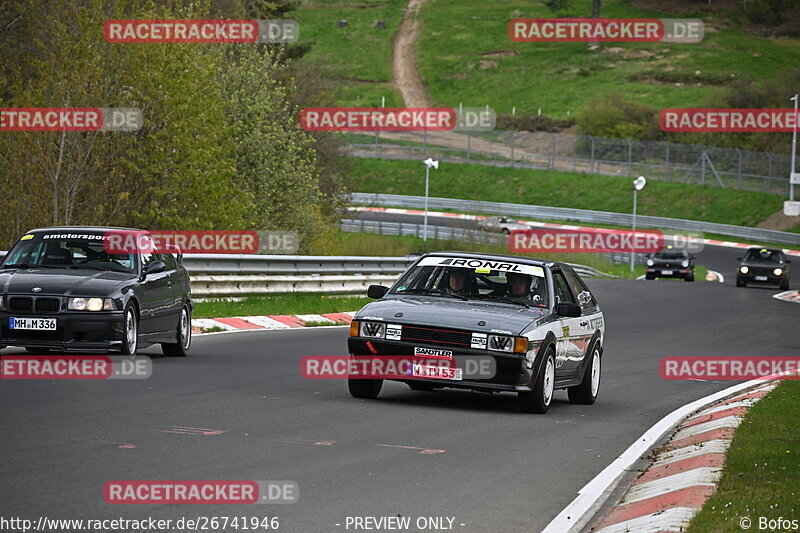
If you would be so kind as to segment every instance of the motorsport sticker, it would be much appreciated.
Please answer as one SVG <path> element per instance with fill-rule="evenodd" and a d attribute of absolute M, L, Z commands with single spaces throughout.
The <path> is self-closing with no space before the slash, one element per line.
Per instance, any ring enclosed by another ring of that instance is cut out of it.
<path fill-rule="evenodd" d="M 440 266 L 457 267 L 474 270 L 481 273 L 486 273 L 486 269 L 507 272 L 525 274 L 531 275 L 539 277 L 544 277 L 544 272 L 542 268 L 538 266 L 519 263 L 515 263 L 504 260 L 470 259 L 465 258 L 456 258 L 432 256 L 423 258 L 416 266 Z"/>

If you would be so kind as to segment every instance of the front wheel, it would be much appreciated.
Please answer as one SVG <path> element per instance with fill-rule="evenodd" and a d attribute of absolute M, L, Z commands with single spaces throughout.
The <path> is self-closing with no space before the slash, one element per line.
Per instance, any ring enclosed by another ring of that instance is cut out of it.
<path fill-rule="evenodd" d="M 358 379 L 348 378 L 348 385 L 350 394 L 355 398 L 372 399 L 377 398 L 382 388 L 383 380 L 381 379 Z"/>
<path fill-rule="evenodd" d="M 583 380 L 578 386 L 568 388 L 568 395 L 571 403 L 590 405 L 595 403 L 599 391 L 601 363 L 600 347 L 595 346 L 593 350 L 589 366 L 586 370 Z"/>
<path fill-rule="evenodd" d="M 782 290 L 788 290 L 789 288 L 789 279 L 788 277 L 786 278 L 781 279 L 779 288 Z"/>
<path fill-rule="evenodd" d="M 684 278 L 685 281 L 688 282 L 694 282 L 695 280 L 694 274 L 691 274 L 691 275 Z"/>
<path fill-rule="evenodd" d="M 121 355 L 127 355 L 134 356 L 138 348 L 138 316 L 135 307 L 130 305 L 126 308 L 124 322 L 123 340 L 121 350 Z"/>
<path fill-rule="evenodd" d="M 182 309 L 176 333 L 176 343 L 161 343 L 162 353 L 167 356 L 174 356 L 183 357 L 187 356 L 190 348 L 192 338 L 191 319 L 191 312 L 188 305 L 184 305 Z"/>
<path fill-rule="evenodd" d="M 522 412 L 542 414 L 546 413 L 552 400 L 554 390 L 555 374 L 555 361 L 553 349 L 549 349 L 542 369 L 537 377 L 532 391 L 518 393 L 518 400 L 519 408 Z"/>
<path fill-rule="evenodd" d="M 746 286 L 746 283 L 740 279 L 738 278 L 737 277 L 736 283 L 736 287 L 742 287 Z"/>

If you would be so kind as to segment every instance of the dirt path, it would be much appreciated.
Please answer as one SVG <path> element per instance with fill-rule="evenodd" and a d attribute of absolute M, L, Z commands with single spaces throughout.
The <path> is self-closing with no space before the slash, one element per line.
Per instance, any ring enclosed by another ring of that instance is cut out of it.
<path fill-rule="evenodd" d="M 420 8 L 425 0 L 409 0 L 403 19 L 393 44 L 393 62 L 392 66 L 395 83 L 407 107 L 426 107 L 430 105 L 427 94 L 419 74 L 416 63 L 416 45 L 421 23 L 417 17 Z"/>

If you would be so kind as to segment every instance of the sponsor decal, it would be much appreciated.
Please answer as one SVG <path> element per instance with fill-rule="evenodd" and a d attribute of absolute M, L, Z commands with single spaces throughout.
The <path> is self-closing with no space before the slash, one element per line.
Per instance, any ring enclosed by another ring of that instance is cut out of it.
<path fill-rule="evenodd" d="M 798 116 L 793 109 L 711 108 L 683 109 L 674 108 L 661 110 L 659 121 L 661 129 L 665 132 L 791 132 L 799 126 Z"/>
<path fill-rule="evenodd" d="M 735 357 L 665 357 L 660 360 L 659 371 L 662 378 L 668 380 L 736 380 L 775 379 L 800 379 L 800 357 L 754 357 L 739 356 Z"/>
<path fill-rule="evenodd" d="M 504 260 L 476 259 L 457 258 L 447 257 L 434 257 L 423 258 L 418 264 L 418 266 L 446 266 L 472 269 L 478 272 L 479 270 L 483 273 L 494 270 L 499 271 L 533 275 L 540 277 L 544 277 L 544 272 L 542 267 L 520 263 L 515 263 Z"/>
<path fill-rule="evenodd" d="M 570 336 L 570 326 L 563 326 L 562 329 L 562 336 L 566 338 Z"/>
<path fill-rule="evenodd" d="M 487 349 L 487 334 L 479 333 L 472 333 L 470 347 L 476 349 Z"/>
<path fill-rule="evenodd" d="M 185 19 L 181 20 L 172 19 L 168 20 L 115 19 L 105 21 L 103 31 L 106 42 L 121 44 L 187 43 L 191 44 L 208 43 L 287 43 L 296 42 L 299 37 L 299 24 L 293 20 L 222 20 L 218 19 L 198 20 Z"/>
<path fill-rule="evenodd" d="M 113 480 L 105 483 L 103 490 L 104 501 L 109 504 L 284 504 L 297 502 L 299 495 L 299 484 L 294 481 L 256 481 L 222 480 Z"/>
<path fill-rule="evenodd" d="M 453 356 L 453 352 L 448 350 L 437 349 L 424 347 L 414 347 L 414 355 L 424 356 L 425 357 L 444 358 L 451 359 Z"/>
<path fill-rule="evenodd" d="M 308 131 L 365 131 L 369 132 L 384 131 L 451 131 L 457 126 L 457 114 L 455 110 L 450 108 L 370 108 L 348 107 L 326 107 L 324 108 L 306 108 L 301 111 L 299 117 L 301 127 Z"/>
<path fill-rule="evenodd" d="M 531 18 L 529 19 L 514 19 L 509 22 L 508 33 L 511 40 L 515 42 L 658 42 L 697 43 L 703 40 L 704 32 L 703 21 L 695 19 L 575 18 Z"/>
<path fill-rule="evenodd" d="M 131 132 L 141 130 L 143 123 L 143 115 L 141 109 L 131 108 L 68 107 L 62 108 L 50 107 L 39 108 L 0 108 L 0 131 L 116 131 Z"/>
<path fill-rule="evenodd" d="M 390 324 L 386 326 L 386 340 L 401 340 L 402 332 L 402 325 Z"/>

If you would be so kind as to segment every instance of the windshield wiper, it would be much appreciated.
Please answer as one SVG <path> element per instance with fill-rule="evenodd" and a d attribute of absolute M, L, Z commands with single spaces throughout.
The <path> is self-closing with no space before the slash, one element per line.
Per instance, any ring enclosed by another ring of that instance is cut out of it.
<path fill-rule="evenodd" d="M 53 265 L 30 265 L 26 263 L 20 264 L 13 264 L 3 265 L 2 268 L 22 268 L 26 269 L 47 268 L 62 268 L 64 267 Z"/>
<path fill-rule="evenodd" d="M 467 301 L 468 297 L 451 293 L 447 293 L 439 289 L 435 290 L 429 289 L 409 289 L 402 291 L 396 291 L 397 294 L 417 294 L 438 296 L 451 297 Z"/>

